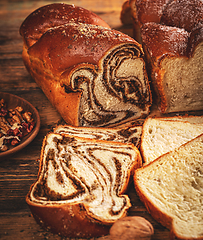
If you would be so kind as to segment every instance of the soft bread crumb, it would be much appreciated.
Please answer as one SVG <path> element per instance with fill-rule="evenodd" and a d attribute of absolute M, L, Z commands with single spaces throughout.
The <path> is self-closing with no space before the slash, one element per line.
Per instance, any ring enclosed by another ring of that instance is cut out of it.
<path fill-rule="evenodd" d="M 183 118 L 178 121 L 178 119 L 174 120 L 171 120 L 167 118 L 147 118 L 143 126 L 143 133 L 141 139 L 141 149 L 143 157 L 145 164 L 147 164 L 151 162 L 163 154 L 164 154 L 183 144 L 202 133 L 203 133 L 203 123 L 195 124 L 191 123 L 187 121 L 187 117 L 185 122 Z"/>
<path fill-rule="evenodd" d="M 172 222 L 172 228 L 176 235 L 178 235 L 185 239 L 190 239 L 199 237 L 203 237 L 203 231 L 202 233 L 203 225 L 202 210 L 203 204 L 202 200 L 203 194 L 203 166 L 202 162 L 203 156 L 203 134 L 176 149 L 162 156 L 153 162 L 141 169 L 136 170 L 134 181 L 136 189 L 140 197 L 148 207 L 149 210 L 153 217 L 159 216 L 157 220 L 168 227 L 170 227 Z M 169 216 L 173 220 L 167 220 Z"/>

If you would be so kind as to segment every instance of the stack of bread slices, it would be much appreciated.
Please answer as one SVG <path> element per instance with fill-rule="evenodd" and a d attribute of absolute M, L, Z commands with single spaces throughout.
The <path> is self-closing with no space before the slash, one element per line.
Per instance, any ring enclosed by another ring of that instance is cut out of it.
<path fill-rule="evenodd" d="M 143 131 L 141 139 L 141 152 L 145 163 L 142 168 L 136 169 L 134 177 L 134 182 L 135 188 L 140 198 L 144 203 L 150 214 L 159 222 L 171 230 L 171 239 L 203 239 L 203 117 L 184 117 L 162 118 L 151 118 L 145 120 L 143 127 Z"/>

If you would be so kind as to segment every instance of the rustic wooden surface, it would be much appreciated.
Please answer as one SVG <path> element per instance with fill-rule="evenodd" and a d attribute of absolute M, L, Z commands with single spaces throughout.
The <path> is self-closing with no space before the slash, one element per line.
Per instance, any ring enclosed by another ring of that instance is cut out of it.
<path fill-rule="evenodd" d="M 25 17 L 38 7 L 51 3 L 53 1 L 21 0 L 17 1 L 13 0 L 0 0 L 0 91 L 9 92 L 15 94 L 24 98 L 34 105 L 38 109 L 41 120 L 41 127 L 38 135 L 32 143 L 19 152 L 7 159 L 0 161 L 0 240 L 9 239 L 62 239 L 61 237 L 54 235 L 43 230 L 36 223 L 33 218 L 25 201 L 25 197 L 32 183 L 36 180 L 38 171 L 38 160 L 42 141 L 46 133 L 52 129 L 52 127 L 62 121 L 55 109 L 51 106 L 47 99 L 26 70 L 21 57 L 22 49 L 22 40 L 19 34 L 19 28 Z M 121 31 L 132 36 L 132 30 L 131 26 L 122 26 L 119 18 L 123 0 L 74 0 L 72 1 L 65 1 L 65 3 L 74 4 L 88 9 L 96 13 L 100 16 L 113 28 Z M 169 240 L 169 231 L 156 222 L 152 218 L 147 212 L 145 208 L 138 198 L 132 184 L 128 193 L 131 199 L 132 207 L 130 210 L 130 215 L 137 215 L 142 216 L 149 220 L 154 225 L 155 233 L 152 239 L 161 240 Z"/>

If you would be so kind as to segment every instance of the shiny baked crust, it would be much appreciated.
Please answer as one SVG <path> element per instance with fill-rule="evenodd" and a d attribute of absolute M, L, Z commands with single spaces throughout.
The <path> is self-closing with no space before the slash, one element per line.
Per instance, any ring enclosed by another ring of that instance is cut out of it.
<path fill-rule="evenodd" d="M 163 11 L 167 5 L 171 0 L 129 0 L 129 3 L 132 9 L 132 13 L 134 21 L 137 21 L 140 26 L 141 27 L 143 23 L 151 22 L 160 23 L 161 18 L 163 13 Z"/>
<path fill-rule="evenodd" d="M 26 20 L 22 25 L 20 32 L 24 39 L 23 58 L 25 65 L 32 76 L 48 98 L 68 124 L 79 126 L 113 126 L 134 119 L 140 118 L 148 114 L 151 103 L 151 96 L 142 47 L 133 39 L 122 33 L 103 26 L 93 25 L 86 21 L 86 13 L 82 11 L 80 20 L 84 15 L 84 20 L 80 22 L 73 22 L 71 18 L 67 20 L 66 24 L 59 22 L 59 25 L 44 28 L 40 35 L 33 36 L 29 31 L 32 19 L 32 26 L 37 14 L 31 13 L 31 21 Z M 50 16 L 47 21 L 46 15 L 47 9 L 44 14 L 45 23 L 50 22 Z M 41 18 L 41 22 L 42 26 L 46 25 Z M 32 27 L 38 30 L 38 24 Z"/>
<path fill-rule="evenodd" d="M 25 19 L 21 25 L 20 29 L 20 33 L 24 40 L 25 44 L 28 48 L 38 41 L 43 34 L 51 28 L 63 25 L 69 23 L 80 23 L 91 24 L 105 27 L 110 28 L 107 23 L 98 16 L 92 12 L 88 10 L 81 7 L 76 6 L 73 4 L 71 5 L 63 3 L 54 3 L 52 4 L 46 5 L 39 8 L 34 11 Z"/>

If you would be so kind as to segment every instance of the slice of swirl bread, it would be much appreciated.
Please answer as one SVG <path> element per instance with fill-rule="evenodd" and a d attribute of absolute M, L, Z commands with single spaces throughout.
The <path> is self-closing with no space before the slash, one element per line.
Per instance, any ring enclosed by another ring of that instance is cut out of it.
<path fill-rule="evenodd" d="M 151 215 L 159 222 L 170 229 L 171 229 L 171 239 L 203 239 L 203 158 L 203 134 L 202 134 L 192 140 L 170 152 L 163 155 L 156 160 L 147 165 L 142 168 L 135 171 L 134 182 L 136 190 L 142 201 L 143 201 Z"/>
<path fill-rule="evenodd" d="M 69 237 L 93 237 L 107 234 L 110 226 L 118 219 L 124 216 L 131 205 L 129 197 L 124 194 L 128 186 L 131 177 L 135 169 L 141 166 L 141 160 L 140 153 L 134 145 L 80 138 L 54 133 L 50 133 L 44 139 L 40 161 L 40 168 L 37 181 L 32 186 L 26 199 L 33 215 L 39 224 L 55 233 Z"/>
<path fill-rule="evenodd" d="M 75 127 L 68 125 L 58 125 L 54 130 L 55 133 L 63 134 L 67 134 L 71 136 L 75 136 L 79 137 L 92 139 L 109 141 L 127 143 L 132 143 L 137 147 L 139 147 L 142 131 L 142 126 L 136 126 L 117 128 L 100 128 L 80 127 Z"/>
<path fill-rule="evenodd" d="M 202 133 L 203 133 L 203 124 L 195 124 L 185 121 L 181 121 L 177 118 L 173 120 L 167 120 L 167 118 L 147 118 L 144 123 L 143 128 L 143 132 L 141 138 L 141 144 L 140 149 L 143 157 L 143 161 L 147 164 L 154 160 L 160 156 L 187 142 Z"/>

